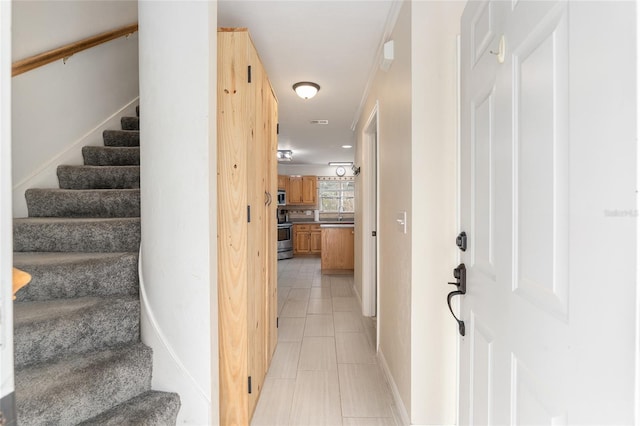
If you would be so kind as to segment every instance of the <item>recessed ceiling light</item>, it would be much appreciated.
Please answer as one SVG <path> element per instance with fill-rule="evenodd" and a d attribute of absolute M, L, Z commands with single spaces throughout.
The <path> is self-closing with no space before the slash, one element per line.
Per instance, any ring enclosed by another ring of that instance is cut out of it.
<path fill-rule="evenodd" d="M 352 145 L 342 145 L 342 148 L 347 149 L 353 148 L 352 147 Z"/>

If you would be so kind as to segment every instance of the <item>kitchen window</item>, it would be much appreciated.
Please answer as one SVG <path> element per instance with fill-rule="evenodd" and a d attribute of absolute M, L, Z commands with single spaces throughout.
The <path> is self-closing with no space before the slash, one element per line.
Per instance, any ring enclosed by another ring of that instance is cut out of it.
<path fill-rule="evenodd" d="M 319 206 L 320 212 L 329 213 L 354 213 L 354 206 L 355 184 L 353 178 L 344 178 L 340 179 L 332 178 L 318 178 L 318 185 Z"/>

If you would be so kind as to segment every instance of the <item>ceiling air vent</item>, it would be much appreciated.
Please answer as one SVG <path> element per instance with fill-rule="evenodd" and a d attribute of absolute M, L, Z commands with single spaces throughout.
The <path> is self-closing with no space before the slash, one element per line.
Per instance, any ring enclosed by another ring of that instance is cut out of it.
<path fill-rule="evenodd" d="M 325 119 L 326 120 L 311 120 L 310 123 L 313 124 L 327 125 L 329 122 L 329 121 Z"/>

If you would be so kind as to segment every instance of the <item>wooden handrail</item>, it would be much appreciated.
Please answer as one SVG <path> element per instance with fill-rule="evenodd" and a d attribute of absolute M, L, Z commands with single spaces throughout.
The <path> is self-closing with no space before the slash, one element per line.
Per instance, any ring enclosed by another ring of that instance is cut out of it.
<path fill-rule="evenodd" d="M 12 63 L 12 76 L 16 76 L 31 70 L 58 60 L 68 58 L 74 54 L 109 41 L 124 36 L 134 33 L 138 31 L 138 24 L 136 23 L 89 37 L 79 41 L 67 44 L 58 48 L 47 51 Z"/>

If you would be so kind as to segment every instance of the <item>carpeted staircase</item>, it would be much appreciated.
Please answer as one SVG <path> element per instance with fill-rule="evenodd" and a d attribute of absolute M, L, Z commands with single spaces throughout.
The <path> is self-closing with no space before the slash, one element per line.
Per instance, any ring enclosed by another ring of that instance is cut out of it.
<path fill-rule="evenodd" d="M 32 282 L 19 291 L 14 306 L 15 380 L 19 426 L 38 425 L 175 425 L 180 403 L 178 394 L 151 391 L 152 350 L 140 342 L 140 309 L 137 261 L 140 241 L 139 140 L 139 117 L 125 117 L 121 119 L 122 130 L 104 132 L 104 147 L 88 146 L 83 148 L 85 166 L 58 166 L 59 189 L 29 189 L 26 193 L 29 218 L 14 219 L 14 265 L 32 274 Z"/>

